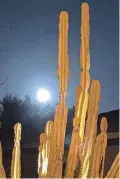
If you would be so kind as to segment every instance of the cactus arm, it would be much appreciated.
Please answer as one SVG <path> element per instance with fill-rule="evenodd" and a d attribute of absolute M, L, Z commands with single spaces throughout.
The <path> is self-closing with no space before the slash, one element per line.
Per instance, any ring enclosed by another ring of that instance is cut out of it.
<path fill-rule="evenodd" d="M 14 142 L 14 146 L 12 154 L 11 169 L 11 178 L 20 178 L 21 176 L 21 168 L 20 159 L 21 155 L 20 148 L 21 132 L 21 125 L 22 124 L 18 123 L 16 125 L 15 123 L 14 130 L 14 135 L 15 133 Z"/>

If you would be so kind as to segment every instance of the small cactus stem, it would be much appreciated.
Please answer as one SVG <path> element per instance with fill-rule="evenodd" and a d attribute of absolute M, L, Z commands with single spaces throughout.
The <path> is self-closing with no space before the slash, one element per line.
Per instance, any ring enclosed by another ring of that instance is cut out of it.
<path fill-rule="evenodd" d="M 117 175 L 119 178 L 119 166 L 120 166 L 119 162 L 120 156 L 120 152 L 119 152 L 116 157 L 111 167 L 108 172 L 106 177 L 104 178 L 115 178 Z"/>
<path fill-rule="evenodd" d="M 46 171 L 47 171 L 45 175 L 46 176 L 47 176 L 48 170 L 48 166 L 50 158 L 51 149 L 52 139 L 53 123 L 53 121 L 49 121 L 46 123 L 45 132 L 47 137 L 46 142 L 46 160 L 45 158 L 46 162 Z"/>
<path fill-rule="evenodd" d="M 75 112 L 75 116 L 73 120 L 73 129 L 71 142 L 69 151 L 68 156 L 65 172 L 65 178 L 72 178 L 74 177 L 76 168 L 79 160 L 78 159 L 79 148 L 81 145 L 83 141 L 84 135 L 85 122 L 87 109 L 89 95 L 88 91 L 90 83 L 90 76 L 89 71 L 90 67 L 90 63 L 89 44 L 89 8 L 87 3 L 82 3 L 82 6 L 81 11 L 82 9 L 81 17 L 82 15 L 81 22 L 81 40 L 80 59 L 80 65 L 81 69 L 80 78 L 80 84 L 78 88 L 76 90 L 76 99 Z M 74 162 L 74 167 L 73 165 Z M 79 134 L 79 138 L 78 136 Z M 74 150 L 75 148 L 75 152 Z"/>
<path fill-rule="evenodd" d="M 107 124 L 107 120 L 104 116 L 101 121 L 101 126 L 100 124 L 101 132 L 98 136 L 97 136 L 94 150 L 93 155 L 93 157 L 90 175 L 91 179 L 93 177 L 101 177 L 99 176 L 103 177 L 104 169 L 103 171 L 104 167 L 105 155 L 107 144 L 107 131 L 106 133 L 108 125 Z M 102 163 L 102 168 L 100 173 L 100 167 Z"/>
<path fill-rule="evenodd" d="M 21 176 L 21 160 L 20 162 L 21 154 L 20 148 L 21 132 L 21 125 L 22 124 L 18 123 L 16 125 L 15 123 L 14 130 L 14 135 L 15 133 L 14 140 L 14 146 L 12 154 L 11 169 L 11 178 L 20 178 Z"/>
<path fill-rule="evenodd" d="M 6 178 L 6 174 L 3 166 L 2 159 L 3 161 L 2 156 L 2 147 L 0 142 L 0 178 Z"/>
<path fill-rule="evenodd" d="M 58 108 L 58 104 L 56 107 L 55 117 L 54 115 L 54 121 L 52 127 L 51 139 L 50 146 L 50 152 L 48 165 L 48 169 L 47 176 L 45 177 L 49 178 L 53 178 L 55 170 L 54 172 L 54 169 L 56 165 L 57 161 L 56 157 L 57 153 L 56 143 L 57 139 L 57 133 L 58 123 L 57 125 L 58 121 L 57 121 L 59 114 L 58 116 L 59 111 Z"/>
<path fill-rule="evenodd" d="M 42 133 L 40 136 L 40 141 L 39 152 L 38 159 L 39 157 L 38 164 L 38 172 L 39 178 L 43 177 L 44 178 L 47 173 L 47 168 L 48 162 L 47 158 L 48 160 L 47 155 L 47 138 L 46 133 Z"/>

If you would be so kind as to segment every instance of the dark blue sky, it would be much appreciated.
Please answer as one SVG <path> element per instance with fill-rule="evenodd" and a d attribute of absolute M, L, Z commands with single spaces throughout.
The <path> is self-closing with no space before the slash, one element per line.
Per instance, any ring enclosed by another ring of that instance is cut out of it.
<path fill-rule="evenodd" d="M 68 96 L 68 106 L 72 107 L 75 102 L 75 90 L 79 82 L 79 78 L 80 70 L 79 66 L 80 32 L 80 26 L 81 0 L 59 0 L 61 1 L 53 0 L 0 0 L 0 82 L 7 76 L 9 77 L 8 81 L 4 85 L 0 87 L 0 97 L 2 98 L 6 93 L 5 87 L 9 93 L 16 93 L 22 98 L 26 93 L 30 94 L 35 99 L 37 89 L 45 87 L 50 90 L 52 97 L 51 103 L 56 103 L 58 92 L 58 80 L 56 75 L 57 59 L 58 29 L 58 24 L 59 14 L 61 10 L 66 10 L 69 14 L 69 52 L 70 70 Z M 106 112 L 110 110 L 118 109 L 119 101 L 119 92 L 118 88 L 119 82 L 119 66 L 118 35 L 119 15 L 118 17 L 119 9 L 119 0 L 89 0 L 90 12 L 90 35 L 91 73 L 91 79 L 99 79 L 102 87 L 100 108 L 100 112 Z"/>

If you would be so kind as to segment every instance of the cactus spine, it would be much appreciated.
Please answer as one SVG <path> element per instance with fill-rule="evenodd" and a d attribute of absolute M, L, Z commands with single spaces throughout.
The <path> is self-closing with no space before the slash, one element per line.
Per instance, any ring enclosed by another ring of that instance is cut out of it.
<path fill-rule="evenodd" d="M 20 148 L 21 132 L 21 125 L 22 124 L 18 123 L 16 125 L 15 123 L 14 130 L 14 135 L 15 133 L 14 140 L 14 146 L 12 154 L 11 169 L 11 178 L 20 178 L 21 176 L 21 166 L 20 159 L 21 155 Z"/>
<path fill-rule="evenodd" d="M 81 72 L 80 77 L 80 85 L 77 89 L 77 97 L 75 109 L 75 117 L 73 121 L 73 129 L 71 142 L 68 156 L 67 163 L 65 171 L 65 178 L 72 178 L 74 177 L 76 166 L 77 168 L 78 159 L 79 145 L 83 142 L 84 134 L 85 123 L 86 115 L 87 108 L 89 95 L 88 91 L 90 83 L 90 76 L 89 71 L 90 67 L 90 63 L 89 44 L 89 8 L 87 3 L 82 3 L 82 7 L 81 30 L 81 40 L 80 59 Z M 74 160 L 74 165 L 73 163 Z"/>
<path fill-rule="evenodd" d="M 6 178 L 5 170 L 4 169 L 2 162 L 2 151 L 1 142 L 0 144 L 0 178 Z"/>

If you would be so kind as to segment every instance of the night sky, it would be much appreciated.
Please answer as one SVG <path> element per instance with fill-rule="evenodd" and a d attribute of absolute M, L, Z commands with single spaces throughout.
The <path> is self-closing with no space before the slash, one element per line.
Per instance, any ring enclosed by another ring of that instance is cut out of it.
<path fill-rule="evenodd" d="M 0 87 L 0 98 L 4 97 L 7 92 L 17 94 L 21 98 L 23 98 L 25 94 L 31 95 L 32 99 L 36 99 L 36 92 L 38 88 L 47 88 L 52 95 L 50 103 L 56 104 L 58 99 L 58 92 L 57 65 L 58 29 L 58 20 L 60 11 L 65 10 L 69 12 L 69 53 L 70 71 L 68 93 L 68 107 L 72 107 L 75 102 L 75 88 L 79 85 L 80 71 L 79 63 L 80 43 L 80 26 L 81 0 L 0 0 L 0 79 L 1 83 L 8 75 L 8 79 L 4 85 Z M 118 86 L 119 84 L 119 66 L 118 35 L 119 15 L 118 17 L 119 9 L 119 0 L 89 0 L 90 14 L 90 45 L 91 67 L 90 74 L 91 72 L 91 79 L 99 79 L 102 87 L 100 108 L 100 112 L 106 112 L 111 110 L 118 109 L 119 103 L 118 95 L 119 96 Z"/>

